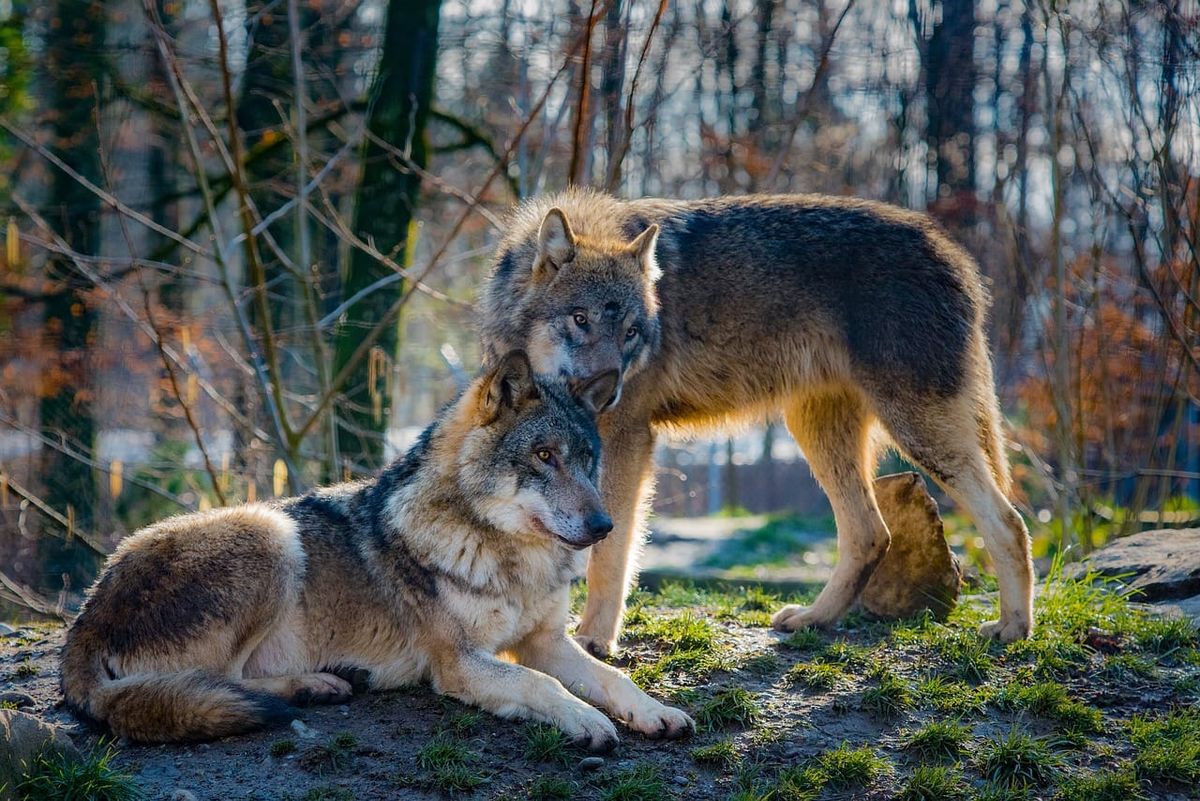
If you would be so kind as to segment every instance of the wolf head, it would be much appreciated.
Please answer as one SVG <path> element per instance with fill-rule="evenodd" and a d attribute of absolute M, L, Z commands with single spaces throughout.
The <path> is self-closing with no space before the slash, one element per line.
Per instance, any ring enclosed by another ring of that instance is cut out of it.
<path fill-rule="evenodd" d="M 655 286 L 659 273 L 655 253 L 659 227 L 652 224 L 631 240 L 613 240 L 577 235 L 563 210 L 554 207 L 543 215 L 532 251 L 527 247 L 510 252 L 505 258 L 533 259 L 531 264 L 510 265 L 519 275 L 506 287 L 515 297 L 488 299 L 489 315 L 494 318 L 485 325 L 485 338 L 503 340 L 503 347 L 518 347 L 526 351 L 535 372 L 540 376 L 557 377 L 577 386 L 615 370 L 618 383 L 608 405 L 617 403 L 624 379 L 642 367 L 657 344 L 660 334 Z"/>
<path fill-rule="evenodd" d="M 564 382 L 537 378 L 524 351 L 510 352 L 469 387 L 458 405 L 459 420 L 468 427 L 458 451 L 458 479 L 476 512 L 494 526 L 515 536 L 548 539 L 580 550 L 606 537 L 613 525 L 601 501 L 597 487 L 601 445 L 594 420 L 595 412 L 609 403 L 618 381 L 615 369 L 569 388 Z"/>

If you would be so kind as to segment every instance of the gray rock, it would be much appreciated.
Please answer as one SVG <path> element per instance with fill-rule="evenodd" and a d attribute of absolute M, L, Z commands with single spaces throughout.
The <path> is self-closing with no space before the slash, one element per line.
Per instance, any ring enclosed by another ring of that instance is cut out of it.
<path fill-rule="evenodd" d="M 26 707 L 31 707 L 35 705 L 35 701 L 32 696 L 22 692 L 14 691 L 0 692 L 0 706 L 11 706 L 19 708 Z"/>
<path fill-rule="evenodd" d="M 1141 593 L 1137 599 L 1152 602 L 1187 599 L 1200 595 L 1200 528 L 1147 531 L 1118 539 L 1090 555 L 1075 570 L 1076 574 L 1090 570 L 1108 577 L 1121 577 Z"/>
<path fill-rule="evenodd" d="M 0 636 L 6 636 L 16 634 L 16 629 L 4 623 L 0 622 Z"/>
<path fill-rule="evenodd" d="M 605 759 L 597 756 L 590 756 L 581 759 L 577 766 L 579 772 L 584 772 L 594 770 L 603 767 L 605 763 Z"/>
<path fill-rule="evenodd" d="M 875 616 L 892 619 L 909 617 L 927 609 L 940 619 L 949 614 L 956 604 L 961 582 L 961 569 L 946 541 L 936 501 L 930 496 L 921 477 L 913 471 L 881 477 L 875 481 L 874 490 L 881 514 L 891 533 L 891 546 L 861 594 L 859 601 L 864 609 Z"/>
<path fill-rule="evenodd" d="M 689 785 L 690 781 L 688 777 L 681 775 L 677 775 L 672 778 L 672 783 L 678 786 L 684 786 Z"/>
<path fill-rule="evenodd" d="M 298 719 L 291 721 L 290 727 L 297 735 L 303 739 L 313 739 L 319 736 L 319 732 L 308 726 Z"/>
<path fill-rule="evenodd" d="M 8 801 L 16 798 L 15 787 L 27 770 L 41 755 L 56 752 L 72 759 L 79 759 L 80 755 L 70 738 L 58 728 L 44 722 L 29 714 L 14 710 L 0 710 L 0 789 L 0 801 Z"/>
<path fill-rule="evenodd" d="M 193 793 L 185 789 L 180 788 L 173 791 L 170 797 L 171 801 L 197 801 L 197 796 Z"/>

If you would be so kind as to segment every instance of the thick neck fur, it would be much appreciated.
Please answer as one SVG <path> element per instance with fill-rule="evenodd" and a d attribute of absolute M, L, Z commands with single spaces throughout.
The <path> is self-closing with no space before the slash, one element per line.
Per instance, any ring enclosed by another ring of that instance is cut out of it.
<path fill-rule="evenodd" d="M 487 519 L 486 500 L 474 496 L 464 481 L 470 467 L 461 463 L 459 455 L 470 450 L 466 440 L 472 435 L 471 398 L 463 397 L 433 424 L 402 460 L 386 470 L 369 490 L 373 532 L 371 554 L 382 566 L 401 558 L 413 561 L 435 587 L 440 582 L 478 592 L 509 594 L 526 584 L 545 589 L 568 582 L 581 566 L 576 553 L 535 532 L 517 535 L 502 530 Z"/>

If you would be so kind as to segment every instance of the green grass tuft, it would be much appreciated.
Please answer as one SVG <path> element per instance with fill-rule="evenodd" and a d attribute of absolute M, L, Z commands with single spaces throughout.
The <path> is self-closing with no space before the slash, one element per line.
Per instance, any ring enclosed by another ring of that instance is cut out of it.
<path fill-rule="evenodd" d="M 1200 710 L 1192 708 L 1175 710 L 1159 715 L 1141 715 L 1133 717 L 1127 724 L 1131 742 L 1134 747 L 1134 768 L 1138 777 L 1151 780 L 1165 780 L 1186 783 L 1200 782 Z"/>
<path fill-rule="evenodd" d="M 826 636 L 816 629 L 808 628 L 798 630 L 779 643 L 786 647 L 807 652 L 816 651 L 826 646 L 827 640 Z"/>
<path fill-rule="evenodd" d="M 1092 772 L 1067 778 L 1059 786 L 1055 801 L 1142 801 L 1146 798 L 1136 777 L 1130 769 L 1125 767 L 1120 769 Z"/>
<path fill-rule="evenodd" d="M 878 685 L 867 688 L 863 693 L 861 699 L 862 708 L 880 717 L 887 719 L 893 718 L 901 714 L 912 706 L 912 694 L 905 682 L 889 670 L 884 670 L 878 673 Z"/>
<path fill-rule="evenodd" d="M 826 646 L 817 656 L 817 660 L 822 662 L 842 665 L 846 667 L 861 670 L 870 668 L 875 662 L 875 656 L 871 649 L 864 646 L 855 645 L 843 640 L 838 640 Z"/>
<path fill-rule="evenodd" d="M 533 762 L 552 762 L 564 764 L 569 760 L 568 750 L 570 742 L 566 734 L 551 725 L 536 723 L 526 726 L 524 731 L 525 745 L 524 755 L 526 760 Z"/>
<path fill-rule="evenodd" d="M 940 712 L 963 714 L 983 712 L 994 693 L 992 689 L 986 685 L 974 687 L 962 681 L 950 679 L 942 676 L 933 676 L 917 683 L 914 689 L 914 698 L 920 705 L 932 708 Z"/>
<path fill-rule="evenodd" d="M 786 768 L 779 772 L 774 786 L 765 797 L 771 801 L 815 801 L 829 781 L 827 774 L 816 764 Z"/>
<path fill-rule="evenodd" d="M 904 748 L 925 759 L 956 759 L 963 753 L 964 747 L 971 736 L 971 730 L 957 721 L 932 721 L 921 728 L 904 734 L 902 744 Z"/>
<path fill-rule="evenodd" d="M 281 739 L 272 743 L 269 749 L 269 753 L 273 757 L 279 758 L 296 752 L 297 748 L 296 742 L 292 739 Z"/>
<path fill-rule="evenodd" d="M 87 799 L 91 801 L 135 801 L 144 797 L 133 778 L 117 769 L 111 764 L 117 752 L 113 745 L 101 743 L 90 752 L 85 752 L 82 759 L 76 760 L 56 752 L 47 753 L 38 758 L 16 786 L 17 797 L 25 801 L 58 801 L 62 799 Z"/>
<path fill-rule="evenodd" d="M 481 774 L 475 766 L 478 756 L 463 743 L 443 734 L 435 737 L 417 752 L 417 764 L 423 770 L 429 772 L 428 785 L 447 793 L 471 791 L 486 782 L 486 778 Z"/>
<path fill-rule="evenodd" d="M 954 801 L 967 798 L 968 787 L 961 774 L 954 768 L 937 765 L 919 765 L 914 769 L 897 796 L 897 801 Z"/>
<path fill-rule="evenodd" d="M 891 772 L 891 764 L 872 749 L 866 746 L 855 748 L 844 742 L 838 747 L 825 752 L 817 758 L 817 765 L 829 784 L 838 787 L 867 787 L 877 779 Z"/>
<path fill-rule="evenodd" d="M 1062 685 L 1051 682 L 1043 682 L 1030 685 L 1013 684 L 1003 690 L 997 700 L 1001 705 L 1022 710 L 1032 715 L 1049 719 L 1058 723 L 1064 732 L 1072 735 L 1095 734 L 1103 730 L 1103 718 L 1099 710 L 1072 699 Z"/>
<path fill-rule="evenodd" d="M 578 788 L 575 783 L 563 778 L 551 776 L 541 776 L 533 781 L 527 790 L 526 797 L 531 801 L 568 801 L 578 796 Z"/>
<path fill-rule="evenodd" d="M 757 722 L 761 716 L 761 709 L 756 695 L 740 687 L 736 687 L 720 691 L 705 701 L 697 708 L 695 717 L 697 724 L 702 730 L 711 731 L 724 728 L 734 724 L 749 726 Z"/>
<path fill-rule="evenodd" d="M 848 682 L 849 678 L 841 668 L 834 664 L 818 663 L 797 663 L 790 668 L 784 677 L 787 684 L 801 686 L 811 690 L 829 690 Z"/>
<path fill-rule="evenodd" d="M 616 773 L 610 774 L 603 779 L 604 786 L 601 797 L 604 801 L 661 801 L 668 796 L 667 787 L 658 767 L 647 763 L 638 763 L 630 769 Z"/>
<path fill-rule="evenodd" d="M 726 770 L 733 769 L 740 761 L 740 757 L 731 739 L 723 739 L 709 745 L 693 748 L 690 753 L 693 760 L 700 764 L 714 766 Z"/>
<path fill-rule="evenodd" d="M 1013 728 L 1006 736 L 984 740 L 978 748 L 974 762 L 981 775 L 986 779 L 996 784 L 1011 787 L 1023 785 L 1044 785 L 1056 775 L 1060 762 L 1044 738 L 1034 737 Z"/>

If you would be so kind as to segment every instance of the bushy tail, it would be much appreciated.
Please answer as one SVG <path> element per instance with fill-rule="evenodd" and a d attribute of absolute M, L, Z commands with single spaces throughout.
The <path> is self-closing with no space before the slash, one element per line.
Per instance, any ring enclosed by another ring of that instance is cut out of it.
<path fill-rule="evenodd" d="M 114 679 L 110 677 L 97 652 L 88 653 L 74 644 L 69 644 L 63 658 L 62 687 L 67 703 L 81 717 L 105 724 L 117 735 L 139 742 L 165 742 L 207 740 L 250 731 L 290 721 L 293 711 L 289 705 L 275 696 L 250 690 L 234 681 L 203 670 L 191 670 L 162 674 L 136 674 Z"/>

